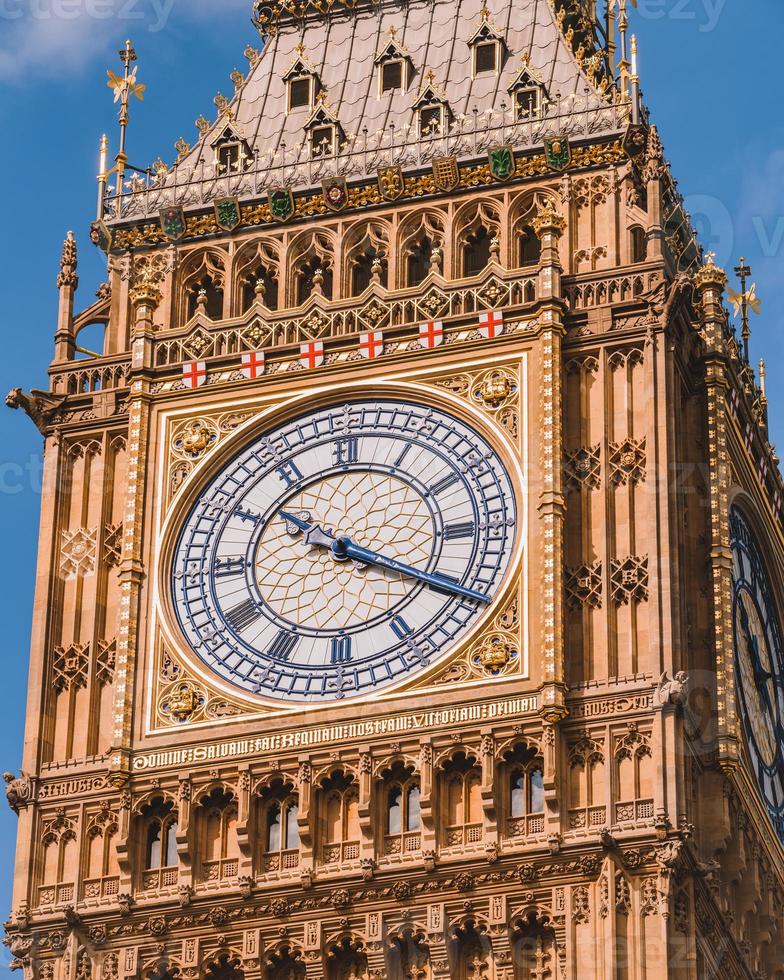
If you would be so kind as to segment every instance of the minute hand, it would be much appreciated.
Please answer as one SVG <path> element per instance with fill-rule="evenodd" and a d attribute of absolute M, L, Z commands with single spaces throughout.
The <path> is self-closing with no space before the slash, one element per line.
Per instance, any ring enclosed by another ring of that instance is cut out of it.
<path fill-rule="evenodd" d="M 483 603 L 491 601 L 488 596 L 463 586 L 443 576 L 426 572 L 393 559 L 364 548 L 356 544 L 350 538 L 340 537 L 334 544 L 332 550 L 336 557 L 340 558 L 353 559 L 359 562 L 377 566 L 415 578 L 431 586 Z"/>

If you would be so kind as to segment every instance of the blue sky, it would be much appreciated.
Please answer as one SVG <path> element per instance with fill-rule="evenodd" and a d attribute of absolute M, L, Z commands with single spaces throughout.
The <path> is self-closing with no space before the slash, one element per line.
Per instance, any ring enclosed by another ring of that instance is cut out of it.
<path fill-rule="evenodd" d="M 61 242 L 72 227 L 81 245 L 79 307 L 87 306 L 103 277 L 102 261 L 89 244 L 87 233 L 94 212 L 98 138 L 103 131 L 116 136 L 115 110 L 105 82 L 105 68 L 117 68 L 116 50 L 131 36 L 139 54 L 139 78 L 149 86 L 144 104 L 134 104 L 129 143 L 131 161 L 144 166 L 160 155 L 171 163 L 175 139 L 195 137 L 194 120 L 202 113 L 211 117 L 215 92 L 231 93 L 230 71 L 246 65 L 242 53 L 247 43 L 259 43 L 249 19 L 249 0 L 0 0 L 0 125 L 4 134 L 0 165 L 0 186 L 5 191 L 3 233 L 0 245 L 4 349 L 0 364 L 0 394 L 15 386 L 46 388 L 46 367 L 51 357 L 57 297 L 55 285 Z M 784 248 L 784 122 L 780 43 L 784 30 L 784 4 L 779 0 L 640 0 L 632 22 L 640 41 L 640 69 L 646 98 L 690 210 L 707 243 L 728 267 L 742 253 L 751 265 L 764 305 L 752 338 L 753 359 L 767 358 L 773 442 L 784 440 L 784 372 L 778 310 L 784 298 L 781 265 Z M 0 567 L 0 599 L 5 625 L 4 680 L 0 690 L 0 771 L 16 769 L 20 761 L 40 491 L 41 439 L 25 416 L 0 408 L 0 533 L 6 544 L 6 558 Z M 0 913 L 9 910 L 11 861 L 17 823 L 12 811 L 0 805 Z"/>

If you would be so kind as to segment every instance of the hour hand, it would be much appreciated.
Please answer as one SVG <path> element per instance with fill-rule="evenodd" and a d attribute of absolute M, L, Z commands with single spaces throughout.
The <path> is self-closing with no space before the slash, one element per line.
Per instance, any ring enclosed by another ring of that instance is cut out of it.
<path fill-rule="evenodd" d="M 332 548 L 336 540 L 335 536 L 323 530 L 321 526 L 313 522 L 310 514 L 306 512 L 293 513 L 281 510 L 278 515 L 286 522 L 289 533 L 303 532 L 305 542 L 309 545 L 327 548 Z"/>

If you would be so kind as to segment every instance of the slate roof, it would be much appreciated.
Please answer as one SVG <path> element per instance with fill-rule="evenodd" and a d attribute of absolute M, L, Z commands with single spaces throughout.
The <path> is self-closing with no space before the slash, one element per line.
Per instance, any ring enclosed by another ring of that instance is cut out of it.
<path fill-rule="evenodd" d="M 164 178 L 154 179 L 152 192 L 125 198 L 122 218 L 137 217 L 172 202 L 191 207 L 230 192 L 242 198 L 259 197 L 267 186 L 285 183 L 300 187 L 317 186 L 322 178 L 339 171 L 350 179 L 376 173 L 379 164 L 422 165 L 432 156 L 447 152 L 464 159 L 481 157 L 488 146 L 506 142 L 516 145 L 541 145 L 545 135 L 566 132 L 576 138 L 623 130 L 611 88 L 603 95 L 581 68 L 547 0 L 488 0 L 490 19 L 506 45 L 499 72 L 472 77 L 471 39 L 482 22 L 482 0 L 388 0 L 382 3 L 359 2 L 352 11 L 335 9 L 327 15 L 300 21 L 284 17 L 266 40 L 263 51 L 227 108 Z M 316 71 L 326 105 L 341 125 L 347 142 L 339 159 L 313 162 L 305 128 L 313 110 L 301 109 L 288 112 L 286 74 L 299 57 L 308 61 Z M 541 125 L 515 124 L 509 87 L 520 73 L 527 58 L 531 71 L 541 79 L 550 105 Z M 229 121 L 246 141 L 256 159 L 250 173 L 232 182 L 215 178 L 213 145 Z M 414 104 L 430 78 L 443 92 L 451 111 L 452 125 L 448 137 L 424 141 L 418 138 Z M 376 58 L 390 39 L 390 28 L 410 58 L 412 70 L 407 91 L 379 95 Z"/>

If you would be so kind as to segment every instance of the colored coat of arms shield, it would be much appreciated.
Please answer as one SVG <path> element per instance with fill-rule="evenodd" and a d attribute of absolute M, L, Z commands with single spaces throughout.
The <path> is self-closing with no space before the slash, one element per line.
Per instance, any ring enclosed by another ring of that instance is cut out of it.
<path fill-rule="evenodd" d="M 348 205 L 348 193 L 347 184 L 345 178 L 339 177 L 332 177 L 322 181 L 322 185 L 324 201 L 327 207 L 331 210 L 337 212 L 341 211 Z"/>
<path fill-rule="evenodd" d="M 229 232 L 233 231 L 241 224 L 242 220 L 241 210 L 239 200 L 235 197 L 229 196 L 216 200 L 214 203 L 216 222 L 219 228 Z"/>
<path fill-rule="evenodd" d="M 286 221 L 292 217 L 295 211 L 295 206 L 292 191 L 290 187 L 281 187 L 270 190 L 268 197 L 270 212 L 273 220 Z"/>
<path fill-rule="evenodd" d="M 559 172 L 565 170 L 570 164 L 572 157 L 570 144 L 568 138 L 564 136 L 554 137 L 555 138 L 546 139 L 544 144 L 546 161 L 549 168 Z"/>
<path fill-rule="evenodd" d="M 160 210 L 160 222 L 161 228 L 165 236 L 171 241 L 176 241 L 182 238 L 186 230 L 186 223 L 183 209 L 178 206 L 170 206 Z"/>
<path fill-rule="evenodd" d="M 515 164 L 514 153 L 511 147 L 507 145 L 501 145 L 490 149 L 488 155 L 490 171 L 493 178 L 500 181 L 508 181 L 514 176 L 515 168 Z"/>

